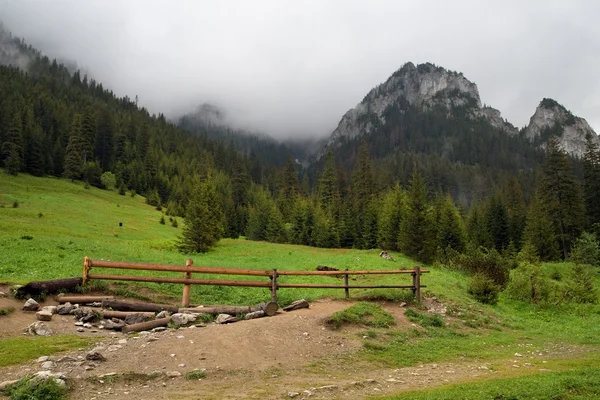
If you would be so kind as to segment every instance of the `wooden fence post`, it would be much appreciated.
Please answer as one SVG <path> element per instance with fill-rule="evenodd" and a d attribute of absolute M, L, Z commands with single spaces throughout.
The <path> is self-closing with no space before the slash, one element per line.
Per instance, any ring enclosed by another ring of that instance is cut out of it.
<path fill-rule="evenodd" d="M 191 284 L 184 284 L 182 300 L 182 307 L 189 307 L 190 303 Z M 191 279 L 192 275 L 191 272 L 185 272 L 184 274 L 184 278 L 187 279 Z M 186 267 L 188 267 L 192 266 L 194 260 L 188 259 L 186 261 Z"/>
<path fill-rule="evenodd" d="M 277 288 L 277 278 L 278 276 L 277 269 L 273 269 L 271 277 L 271 291 L 272 297 L 271 301 L 274 303 L 277 303 L 277 292 L 276 294 Z"/>
<path fill-rule="evenodd" d="M 82 286 L 84 286 L 87 282 L 90 266 L 90 261 L 89 257 L 85 256 L 84 260 L 83 271 L 82 282 Z"/>
<path fill-rule="evenodd" d="M 413 293 L 416 299 L 417 303 L 421 303 L 420 278 L 421 273 L 420 268 L 420 266 L 415 266 L 414 268 L 414 272 L 412 273 L 413 279 Z"/>
<path fill-rule="evenodd" d="M 348 274 L 345 274 L 344 276 L 345 292 L 345 296 L 348 300 L 349 296 L 349 289 L 348 287 L 349 283 L 349 279 Z M 344 270 L 348 271 L 348 268 L 347 268 Z"/>

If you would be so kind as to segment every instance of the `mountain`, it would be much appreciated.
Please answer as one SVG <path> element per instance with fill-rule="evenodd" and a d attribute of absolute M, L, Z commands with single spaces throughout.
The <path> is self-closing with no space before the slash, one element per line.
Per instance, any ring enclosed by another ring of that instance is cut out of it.
<path fill-rule="evenodd" d="M 437 109 L 443 109 L 450 113 L 457 108 L 463 108 L 465 112 L 465 117 L 472 120 L 481 119 L 486 121 L 493 127 L 510 135 L 515 135 L 519 132 L 514 126 L 503 119 L 499 111 L 490 107 L 482 106 L 477 86 L 468 80 L 460 73 L 449 71 L 430 63 L 415 65 L 409 62 L 405 64 L 389 77 L 387 81 L 371 90 L 357 106 L 346 113 L 342 118 L 338 126 L 333 132 L 325 148 L 319 153 L 317 158 L 321 158 L 329 149 L 340 147 L 344 141 L 352 140 L 375 132 L 385 125 L 390 112 L 396 107 L 400 107 L 400 112 L 404 112 L 408 105 L 425 111 Z"/>
<path fill-rule="evenodd" d="M 548 98 L 544 98 L 540 103 L 526 128 L 524 130 L 524 136 L 536 145 L 542 145 L 552 136 L 557 136 L 559 141 L 559 145 L 567 152 L 573 156 L 582 157 L 585 151 L 586 136 L 590 134 L 600 146 L 600 138 L 590 126 L 585 119 L 575 116 L 563 106 L 553 99 Z"/>

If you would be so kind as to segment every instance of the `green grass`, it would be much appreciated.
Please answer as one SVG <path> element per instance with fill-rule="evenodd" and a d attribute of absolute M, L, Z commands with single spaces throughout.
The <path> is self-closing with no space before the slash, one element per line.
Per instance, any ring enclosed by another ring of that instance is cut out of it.
<path fill-rule="evenodd" d="M 496 379 L 481 382 L 460 384 L 431 390 L 408 392 L 385 398 L 391 400 L 474 400 L 488 399 L 507 400 L 584 400 L 600 398 L 600 368 L 596 366 L 595 368 L 583 368 L 573 371 L 547 373 L 515 378 Z"/>
<path fill-rule="evenodd" d="M 380 328 L 388 328 L 396 323 L 393 316 L 387 311 L 377 304 L 363 302 L 359 302 L 345 309 L 332 314 L 327 320 L 328 325 L 329 325 L 335 329 L 339 329 L 346 324 L 354 324 Z"/>
<path fill-rule="evenodd" d="M 8 315 L 15 311 L 14 307 L 9 307 L 11 308 L 6 308 L 0 309 L 0 316 L 3 316 Z"/>
<path fill-rule="evenodd" d="M 83 337 L 72 335 L 60 335 L 62 336 L 40 337 L 25 338 L 27 337 L 5 338 L 0 340 L 0 367 L 17 364 L 37 358 L 41 356 L 48 356 L 58 352 L 84 347 L 94 343 L 96 339 Z"/>
<path fill-rule="evenodd" d="M 185 373 L 184 378 L 187 380 L 197 380 L 202 379 L 206 377 L 206 373 L 204 371 L 200 370 L 194 370 Z"/>
<path fill-rule="evenodd" d="M 3 391 L 8 395 L 10 400 L 60 400 L 65 399 L 68 391 L 67 387 L 59 385 L 54 379 L 50 379 L 40 382 L 35 382 L 31 380 L 31 377 L 25 377 L 15 384 L 8 387 Z"/>

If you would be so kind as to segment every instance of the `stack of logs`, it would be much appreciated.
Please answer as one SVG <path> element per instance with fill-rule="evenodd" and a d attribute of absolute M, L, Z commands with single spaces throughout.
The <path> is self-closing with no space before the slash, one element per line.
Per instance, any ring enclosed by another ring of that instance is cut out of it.
<path fill-rule="evenodd" d="M 121 331 L 124 333 L 141 331 L 163 326 L 167 326 L 171 322 L 171 318 L 170 314 L 180 313 L 195 314 L 208 314 L 212 315 L 227 314 L 231 315 L 246 314 L 246 319 L 275 315 L 279 307 L 275 302 L 264 303 L 257 306 L 206 306 L 191 308 L 180 308 L 169 305 L 118 300 L 111 296 L 79 296 L 61 295 L 56 299 L 62 304 L 68 303 L 81 305 L 88 304 L 101 305 L 102 310 L 97 313 L 104 319 L 115 319 L 123 320 L 130 316 L 136 315 L 142 319 L 148 319 L 148 321 L 135 323 L 122 327 Z M 307 304 L 293 309 L 308 307 L 308 303 L 304 300 L 300 300 Z M 165 315 L 165 317 L 156 318 L 157 313 Z M 234 322 L 238 319 L 234 319 L 227 322 Z"/>

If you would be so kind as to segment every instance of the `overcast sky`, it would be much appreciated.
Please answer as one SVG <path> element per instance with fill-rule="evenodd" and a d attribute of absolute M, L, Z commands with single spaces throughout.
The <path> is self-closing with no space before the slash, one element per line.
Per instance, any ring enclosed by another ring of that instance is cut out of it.
<path fill-rule="evenodd" d="M 0 18 L 6 27 L 50 56 L 73 61 L 119 95 L 139 96 L 139 102 L 153 112 L 162 112 L 169 116 L 188 111 L 203 102 L 212 102 L 225 108 L 230 116 L 251 128 L 263 130 L 275 136 L 330 134 L 346 111 L 356 105 L 371 88 L 384 81 L 405 62 L 431 62 L 448 69 L 459 71 L 478 85 L 482 102 L 499 109 L 504 117 L 519 127 L 525 126 L 542 97 L 552 97 L 576 114 L 585 118 L 598 133 L 600 126 L 600 1 L 507 0 L 333 1 L 320 0 L 310 1 L 190 1 L 0 0 Z"/>

